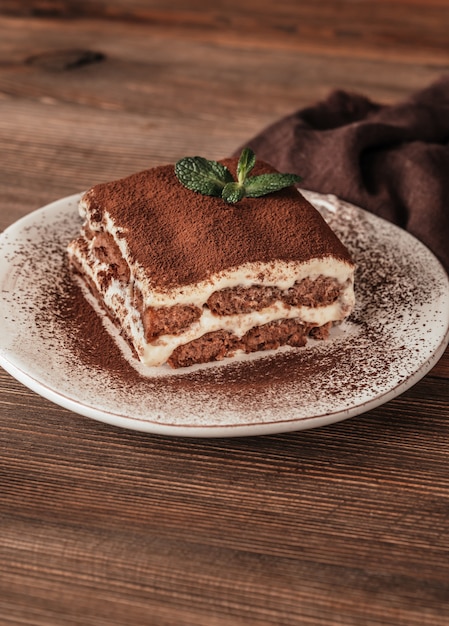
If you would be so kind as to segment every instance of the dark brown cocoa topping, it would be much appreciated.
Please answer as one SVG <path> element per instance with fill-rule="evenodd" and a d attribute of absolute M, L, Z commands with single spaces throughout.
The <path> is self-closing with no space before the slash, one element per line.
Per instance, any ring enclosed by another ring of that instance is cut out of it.
<path fill-rule="evenodd" d="M 132 262 L 137 262 L 143 267 L 154 288 L 166 290 L 207 280 L 212 274 L 250 262 L 291 261 L 305 262 L 313 258 L 335 257 L 340 260 L 351 262 L 349 253 L 318 212 L 292 187 L 261 198 L 246 198 L 234 205 L 227 204 L 220 198 L 205 196 L 186 189 L 176 178 L 173 165 L 166 165 L 134 174 L 126 178 L 96 186 L 87 193 L 91 213 L 98 222 L 106 211 L 127 240 Z M 276 170 L 260 161 L 253 170 L 254 175 Z M 226 159 L 221 162 L 235 174 L 237 159 Z"/>

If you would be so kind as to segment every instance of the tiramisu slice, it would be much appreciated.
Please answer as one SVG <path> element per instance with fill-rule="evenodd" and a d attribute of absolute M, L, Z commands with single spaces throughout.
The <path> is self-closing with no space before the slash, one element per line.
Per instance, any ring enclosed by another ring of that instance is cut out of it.
<path fill-rule="evenodd" d="M 69 244 L 69 258 L 74 269 L 80 275 L 145 366 L 156 366 L 166 363 L 175 368 L 222 359 L 242 351 L 246 353 L 277 348 L 282 345 L 303 346 L 308 336 L 326 338 L 331 326 L 348 316 L 354 305 L 353 278 L 354 266 L 347 250 L 313 206 L 292 185 L 261 197 L 249 197 L 239 191 L 228 201 L 187 189 L 178 178 L 173 164 L 144 171 L 110 183 L 97 185 L 86 193 L 79 204 L 84 222 L 80 236 Z M 236 159 L 225 159 L 219 163 L 238 180 L 241 163 Z M 255 175 L 275 173 L 271 166 L 261 162 L 253 165 Z"/>

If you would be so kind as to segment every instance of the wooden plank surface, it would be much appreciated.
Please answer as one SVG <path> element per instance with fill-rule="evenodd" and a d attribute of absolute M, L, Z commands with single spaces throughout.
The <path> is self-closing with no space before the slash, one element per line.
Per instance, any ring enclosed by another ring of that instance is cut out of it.
<path fill-rule="evenodd" d="M 332 59 L 327 51 L 315 52 L 262 46 L 263 36 L 257 46 L 250 46 L 243 40 L 224 43 L 202 40 L 166 27 L 90 19 L 74 20 L 15 18 L 7 16 L 0 22 L 0 93 L 2 112 L 0 119 L 0 150 L 9 156 L 0 170 L 3 198 L 0 227 L 5 228 L 17 211 L 25 213 L 51 200 L 83 189 L 93 184 L 160 163 L 172 161 L 193 151 L 214 158 L 230 154 L 244 141 L 281 116 L 326 96 L 335 87 L 362 92 L 377 100 L 392 103 L 437 78 L 449 65 L 421 64 L 397 61 L 335 55 Z"/>
<path fill-rule="evenodd" d="M 293 0 L 253 0 L 243 3 L 236 0 L 225 0 L 211 5 L 201 0 L 150 0 L 131 0 L 127 2 L 120 0 L 3 0 L 3 10 L 5 14 L 29 16 L 72 18 L 92 17 L 125 22 L 136 22 L 176 29 L 193 37 L 220 42 L 237 39 L 241 42 L 252 43 L 256 42 L 265 48 L 282 47 L 326 49 L 332 54 L 370 56 L 399 56 L 404 59 L 415 58 L 422 62 L 423 58 L 447 62 L 447 26 L 449 19 L 449 4 L 444 0 L 363 0 L 356 2 L 352 0 L 322 0 L 318 3 L 300 2 Z"/>
<path fill-rule="evenodd" d="M 448 484 L 447 461 L 449 434 L 447 382 L 429 378 L 401 398 L 350 422 L 304 433 L 257 438 L 207 441 L 170 439 L 122 431 L 75 416 L 33 396 L 25 396 L 29 412 L 17 422 L 17 404 L 2 406 L 3 435 L 7 444 L 2 454 L 2 523 L 0 575 L 0 615 L 11 615 L 19 624 L 24 615 L 37 624 L 166 624 L 294 623 L 321 624 L 326 620 L 347 624 L 445 624 L 448 609 Z M 11 384 L 19 397 L 24 395 L 15 383 Z M 153 621 L 144 621 L 150 609 Z"/>
<path fill-rule="evenodd" d="M 430 373 L 403 396 L 362 416 L 319 430 L 246 439 L 180 440 L 122 430 L 75 415 L 30 392 L 1 369 L 0 375 L 0 624 L 43 626 L 192 626 L 288 625 L 445 626 L 449 621 L 449 351 Z M 41 205 L 92 185 L 195 152 L 213 158 L 225 156 L 277 118 L 326 96 L 335 87 L 359 91 L 382 102 L 396 102 L 449 70 L 449 4 L 443 0 L 279 2 L 128 1 L 1 0 L 0 7 L 0 230 Z"/>

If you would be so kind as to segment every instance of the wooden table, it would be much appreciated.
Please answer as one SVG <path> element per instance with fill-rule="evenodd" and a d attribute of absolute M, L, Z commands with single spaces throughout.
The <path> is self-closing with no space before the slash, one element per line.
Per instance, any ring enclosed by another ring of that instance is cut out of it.
<path fill-rule="evenodd" d="M 70 413 L 29 391 L 2 370 L 0 374 L 0 623 L 39 626 L 112 626 L 365 625 L 441 626 L 449 624 L 449 356 L 449 351 L 424 379 L 398 399 L 360 416 L 325 428 L 289 434 L 236 439 L 177 439 L 123 430 Z M 449 70 L 449 3 L 445 0 L 323 0 L 319 2 L 274 1 L 100 0 L 2 0 L 0 7 L 0 229 L 50 201 L 134 171 L 196 153 L 213 158 L 224 157 L 271 122 L 326 95 L 334 87 L 356 90 L 383 102 L 396 102 Z"/>

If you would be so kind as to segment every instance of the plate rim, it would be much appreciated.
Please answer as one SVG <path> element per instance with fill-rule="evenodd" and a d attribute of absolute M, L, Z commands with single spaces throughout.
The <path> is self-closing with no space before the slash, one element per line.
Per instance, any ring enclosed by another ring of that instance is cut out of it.
<path fill-rule="evenodd" d="M 177 424 L 123 415 L 120 411 L 115 413 L 105 408 L 99 408 L 70 397 L 25 371 L 9 358 L 6 350 L 0 344 L 0 365 L 12 376 L 29 389 L 57 405 L 79 415 L 120 428 L 168 436 L 205 438 L 254 436 L 268 434 L 277 434 L 320 427 L 336 423 L 366 412 L 384 404 L 408 390 L 423 378 L 432 368 L 442 356 L 449 342 L 449 311 L 444 336 L 431 354 L 416 370 L 392 388 L 379 393 L 369 400 L 364 400 L 351 407 L 305 417 L 290 417 L 284 420 L 221 424 Z M 0 245 L 16 233 L 20 233 L 24 226 L 28 226 L 41 217 L 55 210 L 66 212 L 72 204 L 76 205 L 84 192 L 78 192 L 49 203 L 21 217 L 6 228 L 0 235 Z M 401 234 L 414 240 L 428 252 L 446 280 L 447 291 L 449 295 L 449 278 L 439 259 L 420 241 L 410 233 L 391 223 L 331 194 L 324 194 L 300 189 L 308 199 L 319 198 L 324 202 L 336 199 L 342 204 L 382 221 L 390 228 L 399 230 Z"/>

